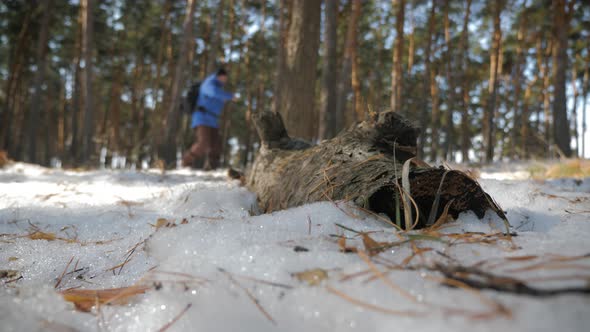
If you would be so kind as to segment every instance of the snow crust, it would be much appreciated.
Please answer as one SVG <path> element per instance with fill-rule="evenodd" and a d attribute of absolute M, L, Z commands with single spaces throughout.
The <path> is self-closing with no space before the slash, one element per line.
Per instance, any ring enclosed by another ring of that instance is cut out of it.
<path fill-rule="evenodd" d="M 497 315 L 484 319 L 449 313 L 446 307 L 472 312 L 487 312 L 490 308 L 477 295 L 461 289 L 446 287 L 436 281 L 440 274 L 425 269 L 388 271 L 378 264 L 388 279 L 414 296 L 418 303 L 410 301 L 371 274 L 347 279 L 342 278 L 369 269 L 358 255 L 341 253 L 334 234 L 349 236 L 348 245 L 362 247 L 361 239 L 335 225 L 340 224 L 358 231 L 367 232 L 377 241 L 398 241 L 394 229 L 373 216 L 365 215 L 344 203 L 321 202 L 266 215 L 255 215 L 256 197 L 234 181 L 228 181 L 223 172 L 208 173 L 180 170 L 163 174 L 158 171 L 63 171 L 16 163 L 0 171 L 0 270 L 18 270 L 23 279 L 8 283 L 0 279 L 0 319 L 3 331 L 156 331 L 174 320 L 167 331 L 588 331 L 590 327 L 590 297 L 586 295 L 565 295 L 543 298 L 512 295 L 488 290 L 480 293 L 509 309 L 512 317 Z M 482 186 L 501 205 L 518 236 L 513 238 L 513 243 L 449 245 L 435 241 L 412 241 L 416 247 L 433 249 L 413 261 L 417 264 L 443 260 L 437 251 L 466 265 L 485 261 L 498 263 L 491 272 L 530 280 L 534 287 L 585 287 L 590 281 L 590 259 L 584 259 L 550 268 L 517 271 L 519 267 L 531 266 L 529 261 L 506 261 L 505 257 L 533 255 L 545 257 L 584 255 L 590 253 L 590 180 L 555 180 L 543 182 L 506 176 L 510 172 L 502 168 L 502 174 L 482 173 Z M 142 283 L 154 286 L 125 305 L 102 306 L 90 313 L 78 312 L 53 287 L 61 279 L 59 290 L 70 288 L 105 289 Z M 471 213 L 464 213 L 452 226 L 444 229 L 446 233 L 503 231 L 503 224 L 490 212 L 480 221 Z M 413 253 L 411 244 L 405 244 L 383 252 L 378 257 L 399 264 Z M 316 287 L 294 277 L 294 273 L 318 268 L 328 273 Z M 379 308 L 416 312 L 416 316 L 388 314 L 346 301 L 331 289 Z M 56 234 L 60 241 L 34 240 L 26 236 L 35 230 Z M 159 218 L 164 218 L 177 226 L 156 228 Z M 570 275 L 578 278 L 536 281 L 540 278 Z M 254 298 L 271 319 L 266 317 L 246 292 Z M 132 250 L 129 260 L 122 268 L 111 269 L 126 260 Z M 60 278 L 70 260 L 66 275 Z M 190 304 L 186 312 L 174 321 Z"/>

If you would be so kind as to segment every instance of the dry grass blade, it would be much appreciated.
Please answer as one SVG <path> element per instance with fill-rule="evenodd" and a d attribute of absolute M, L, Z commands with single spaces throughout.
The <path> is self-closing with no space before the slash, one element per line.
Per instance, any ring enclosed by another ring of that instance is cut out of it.
<path fill-rule="evenodd" d="M 353 304 L 363 308 L 382 313 L 399 316 L 413 316 L 424 315 L 427 313 L 423 313 L 411 311 L 407 311 L 395 310 L 374 305 L 354 298 L 348 295 L 341 291 L 331 287 L 332 286 L 326 286 L 326 290 L 331 293 Z"/>
<path fill-rule="evenodd" d="M 444 210 L 440 217 L 438 219 L 430 228 L 430 230 L 435 230 L 439 228 L 448 221 L 449 217 L 448 212 L 451 205 L 454 201 L 454 199 L 452 199 L 445 205 Z"/>
<path fill-rule="evenodd" d="M 440 202 L 440 199 L 442 191 L 443 184 L 447 174 L 450 172 L 448 170 L 444 172 L 438 187 L 435 198 L 433 201 L 431 209 L 429 215 L 427 223 L 427 226 L 432 225 L 436 216 Z"/>
<path fill-rule="evenodd" d="M 540 262 L 542 263 L 533 264 L 528 266 L 506 270 L 508 272 L 522 272 L 543 269 L 576 269 L 588 271 L 590 270 L 590 265 L 578 264 L 572 264 L 557 262 Z"/>
<path fill-rule="evenodd" d="M 382 280 L 385 284 L 399 294 L 415 303 L 419 303 L 419 301 L 411 294 L 395 284 L 382 273 L 375 265 L 370 259 L 366 253 L 362 251 L 359 251 L 358 254 L 360 258 L 364 261 L 375 275 L 377 277 Z"/>
<path fill-rule="evenodd" d="M 403 191 L 402 195 L 403 199 L 402 199 L 404 211 L 404 215 L 405 227 L 406 230 L 410 230 L 412 227 L 412 211 L 410 203 L 411 191 L 409 177 L 410 169 L 410 165 L 413 158 L 410 158 L 404 162 L 402 169 L 402 185 Z"/>
<path fill-rule="evenodd" d="M 270 321 L 273 325 L 277 325 L 276 321 L 275 321 L 269 313 L 263 308 L 259 302 L 259 301 L 250 291 L 235 280 L 231 274 L 227 271 L 221 268 L 217 269 L 224 274 L 225 274 L 232 284 L 241 289 L 247 296 L 255 305 L 260 312 L 264 315 L 266 319 Z"/>
<path fill-rule="evenodd" d="M 173 320 L 166 324 L 161 328 L 157 331 L 159 332 L 163 332 L 167 330 L 175 323 L 191 308 L 192 304 L 193 303 L 189 303 L 182 311 L 173 318 Z"/>
<path fill-rule="evenodd" d="M 234 274 L 235 277 L 242 279 L 251 281 L 262 284 L 285 289 L 291 289 L 294 287 L 293 286 L 276 282 L 269 281 L 253 277 L 241 275 Z"/>
<path fill-rule="evenodd" d="M 127 251 L 126 256 L 126 257 L 123 262 L 108 269 L 105 271 L 113 271 L 113 275 L 114 274 L 116 269 L 120 269 L 119 270 L 118 274 L 120 275 L 124 267 L 132 258 L 138 247 L 146 242 L 146 238 L 145 240 L 140 241 L 133 246 L 132 248 Z"/>
<path fill-rule="evenodd" d="M 129 298 L 139 294 L 142 294 L 150 288 L 146 286 L 132 286 L 128 287 L 98 290 L 80 289 L 68 289 L 60 292 L 66 301 L 74 303 L 77 309 L 85 312 L 89 312 L 93 306 L 104 304 L 125 304 Z"/>

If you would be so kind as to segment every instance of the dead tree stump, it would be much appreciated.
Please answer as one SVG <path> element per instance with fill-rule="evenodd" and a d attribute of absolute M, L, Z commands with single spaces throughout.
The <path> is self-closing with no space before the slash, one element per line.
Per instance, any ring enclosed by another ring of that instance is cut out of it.
<path fill-rule="evenodd" d="M 391 112 L 380 113 L 368 121 L 363 122 L 341 132 L 337 137 L 314 145 L 289 137 L 279 113 L 263 112 L 254 116 L 254 123 L 261 141 L 261 148 L 247 177 L 247 187 L 258 195 L 259 206 L 266 213 L 319 201 L 329 201 L 348 200 L 365 209 L 386 215 L 393 220 L 399 216 L 403 219 L 409 206 L 414 219 L 419 214 L 417 228 L 426 226 L 438 220 L 448 203 L 448 214 L 455 218 L 462 212 L 471 210 L 481 219 L 489 208 L 505 219 L 504 213 L 472 178 L 459 171 L 434 168 L 416 160 L 416 142 L 420 131 L 399 114 Z M 405 205 L 401 203 L 409 195 L 415 203 Z M 410 159 L 411 164 L 404 169 L 403 164 Z"/>

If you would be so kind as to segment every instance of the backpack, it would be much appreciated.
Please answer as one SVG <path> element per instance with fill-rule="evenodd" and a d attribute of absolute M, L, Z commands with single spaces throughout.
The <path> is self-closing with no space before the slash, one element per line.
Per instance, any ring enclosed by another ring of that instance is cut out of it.
<path fill-rule="evenodd" d="M 186 94 L 184 103 L 185 103 L 184 111 L 188 114 L 192 114 L 196 106 L 196 105 L 199 95 L 201 85 L 202 81 L 197 81 L 191 85 Z"/>

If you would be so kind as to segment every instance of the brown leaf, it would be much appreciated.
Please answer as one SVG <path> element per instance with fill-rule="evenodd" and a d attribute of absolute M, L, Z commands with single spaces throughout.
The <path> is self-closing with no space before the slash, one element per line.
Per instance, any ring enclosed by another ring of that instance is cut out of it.
<path fill-rule="evenodd" d="M 157 230 L 163 227 L 175 227 L 176 225 L 175 223 L 164 218 L 158 218 L 156 223 L 155 225 L 151 224 L 150 224 L 151 226 L 156 228 L 156 230 Z"/>
<path fill-rule="evenodd" d="M 301 282 L 307 282 L 311 286 L 316 286 L 320 284 L 323 280 L 328 278 L 328 274 L 327 271 L 320 268 L 315 268 L 317 269 L 313 269 L 291 274 Z"/>
<path fill-rule="evenodd" d="M 82 289 L 70 289 L 60 292 L 66 301 L 72 302 L 78 310 L 85 312 L 89 312 L 94 305 L 99 304 L 125 304 L 132 297 L 139 294 L 142 294 L 150 288 L 146 286 L 132 286 L 128 287 L 98 290 Z"/>
<path fill-rule="evenodd" d="M 48 233 L 40 231 L 36 231 L 28 235 L 29 238 L 33 240 L 43 240 L 52 241 L 56 240 L 57 236 L 53 233 Z"/>
<path fill-rule="evenodd" d="M 357 252 L 357 248 L 355 247 L 347 247 L 346 244 L 346 238 L 344 237 L 340 237 L 339 241 L 338 239 L 338 244 L 340 252 L 347 253 L 355 253 Z"/>
<path fill-rule="evenodd" d="M 365 251 L 371 256 L 375 255 L 381 252 L 386 249 L 389 244 L 390 243 L 384 242 L 378 242 L 371 238 L 368 234 L 364 233 L 361 233 L 362 238 L 364 247 L 365 247 Z"/>

